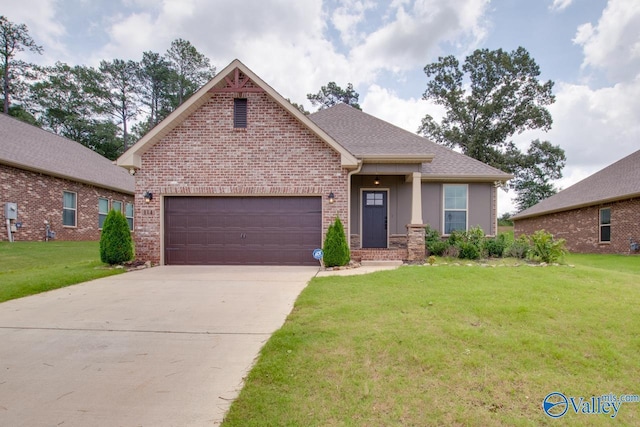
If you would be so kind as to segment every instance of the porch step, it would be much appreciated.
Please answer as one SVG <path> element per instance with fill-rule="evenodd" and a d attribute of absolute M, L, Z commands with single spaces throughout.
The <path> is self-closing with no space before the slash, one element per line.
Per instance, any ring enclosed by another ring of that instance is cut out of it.
<path fill-rule="evenodd" d="M 362 260 L 361 262 L 361 266 L 399 266 L 403 265 L 403 261 L 401 260 Z"/>

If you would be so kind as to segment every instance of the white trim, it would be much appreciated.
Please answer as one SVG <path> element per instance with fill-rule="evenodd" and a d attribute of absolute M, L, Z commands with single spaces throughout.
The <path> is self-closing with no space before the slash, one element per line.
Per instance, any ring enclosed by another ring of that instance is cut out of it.
<path fill-rule="evenodd" d="M 358 199 L 359 211 L 359 220 L 360 240 L 359 249 L 368 249 L 363 247 L 363 238 L 364 234 L 363 225 L 363 199 L 364 201 L 363 194 L 366 190 L 368 192 L 377 191 L 383 191 L 387 193 L 386 202 L 387 217 L 386 244 L 385 248 L 389 249 L 389 245 L 390 215 L 390 188 L 384 188 L 376 187 L 372 188 L 366 187 L 368 188 L 360 188 L 359 201 Z M 370 249 L 376 249 L 375 247 Z"/>
<path fill-rule="evenodd" d="M 450 234 L 445 233 L 446 227 L 446 216 L 445 212 L 448 210 L 450 211 L 465 212 L 465 231 L 469 230 L 468 229 L 469 217 L 469 184 L 455 184 L 450 183 L 446 184 L 442 184 L 442 236 L 449 236 Z M 466 209 L 446 209 L 446 186 L 455 187 L 459 187 L 464 186 L 466 189 Z"/>

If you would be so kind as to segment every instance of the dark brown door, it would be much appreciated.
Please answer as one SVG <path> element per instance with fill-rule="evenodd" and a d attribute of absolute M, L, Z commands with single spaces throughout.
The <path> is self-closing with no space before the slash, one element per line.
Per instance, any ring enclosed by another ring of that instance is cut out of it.
<path fill-rule="evenodd" d="M 312 250 L 321 246 L 321 199 L 317 197 L 166 197 L 164 205 L 165 265 L 319 265 L 312 257 Z"/>

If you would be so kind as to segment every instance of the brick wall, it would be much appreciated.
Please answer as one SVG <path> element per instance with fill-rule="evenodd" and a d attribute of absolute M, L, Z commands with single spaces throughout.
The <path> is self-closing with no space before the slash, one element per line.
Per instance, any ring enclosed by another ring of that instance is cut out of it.
<path fill-rule="evenodd" d="M 161 261 L 161 238 L 162 196 L 179 195 L 314 195 L 323 197 L 323 238 L 329 225 L 338 214 L 346 224 L 347 216 L 347 170 L 340 167 L 340 155 L 317 137 L 265 93 L 244 93 L 248 100 L 246 129 L 233 129 L 233 94 L 218 93 L 183 122 L 164 137 L 142 156 L 142 168 L 136 172 L 136 197 L 149 190 L 155 195 L 149 204 L 137 199 L 135 237 L 137 258 L 157 263 Z M 335 204 L 329 204 L 326 197 L 332 191 L 335 196 Z"/>
<path fill-rule="evenodd" d="M 17 222 L 22 222 L 22 227 L 13 234 L 15 241 L 37 241 L 44 240 L 45 231 L 43 222 L 47 220 L 51 225 L 51 230 L 55 231 L 57 240 L 99 240 L 100 234 L 98 227 L 98 198 L 121 201 L 124 203 L 133 202 L 133 196 L 93 186 L 20 169 L 0 164 L 0 216 L 2 220 L 0 227 L 0 240 L 8 240 L 6 221 L 4 217 L 4 203 L 9 202 L 15 202 L 18 206 L 18 217 Z M 77 193 L 77 212 L 76 227 L 66 227 L 62 225 L 63 190 Z"/>
<path fill-rule="evenodd" d="M 640 197 L 613 203 L 593 206 L 526 219 L 516 220 L 514 225 L 515 235 L 530 234 L 538 230 L 543 229 L 551 233 L 557 238 L 564 238 L 567 242 L 567 247 L 571 252 L 586 253 L 607 253 L 630 254 L 629 237 L 633 238 L 636 242 L 640 242 Z M 611 243 L 599 243 L 599 212 L 600 208 L 611 208 Z"/>

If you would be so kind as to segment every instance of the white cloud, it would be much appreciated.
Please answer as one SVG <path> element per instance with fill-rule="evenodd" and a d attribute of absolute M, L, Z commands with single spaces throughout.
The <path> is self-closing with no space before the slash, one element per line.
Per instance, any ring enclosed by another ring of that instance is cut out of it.
<path fill-rule="evenodd" d="M 551 4 L 549 8 L 549 9 L 553 11 L 562 11 L 572 4 L 573 0 L 553 0 L 552 6 Z"/>
<path fill-rule="evenodd" d="M 364 32 L 358 32 L 358 25 L 364 20 L 366 10 L 376 9 L 376 4 L 372 1 L 350 0 L 342 0 L 340 7 L 336 8 L 331 15 L 331 21 L 334 27 L 339 31 L 342 43 L 350 47 L 362 41 L 365 36 Z"/>
<path fill-rule="evenodd" d="M 354 64 L 367 64 L 362 71 L 365 75 L 373 75 L 377 69 L 384 69 L 396 72 L 407 70 L 427 63 L 437 50 L 438 44 L 443 41 L 458 42 L 462 39 L 471 38 L 470 44 L 474 45 L 486 35 L 486 29 L 482 20 L 488 1 L 484 0 L 463 0 L 453 1 L 417 0 L 411 5 L 405 2 L 395 2 L 392 6 L 396 8 L 394 20 L 368 35 L 365 41 L 352 51 L 350 59 Z"/>
<path fill-rule="evenodd" d="M 444 115 L 444 109 L 442 107 L 418 98 L 403 99 L 399 97 L 391 90 L 381 87 L 377 83 L 368 87 L 366 97 L 361 101 L 361 106 L 365 112 L 411 132 L 415 133 L 420 125 L 424 117 L 428 114 L 432 115 L 436 120 L 440 120 Z"/>
<path fill-rule="evenodd" d="M 615 81 L 620 80 L 628 81 L 634 79 L 640 71 L 640 3 L 636 0 L 610 0 L 596 25 L 587 23 L 580 26 L 573 41 L 577 44 L 582 46 L 584 55 L 583 67 L 591 67 L 603 70 Z"/>

